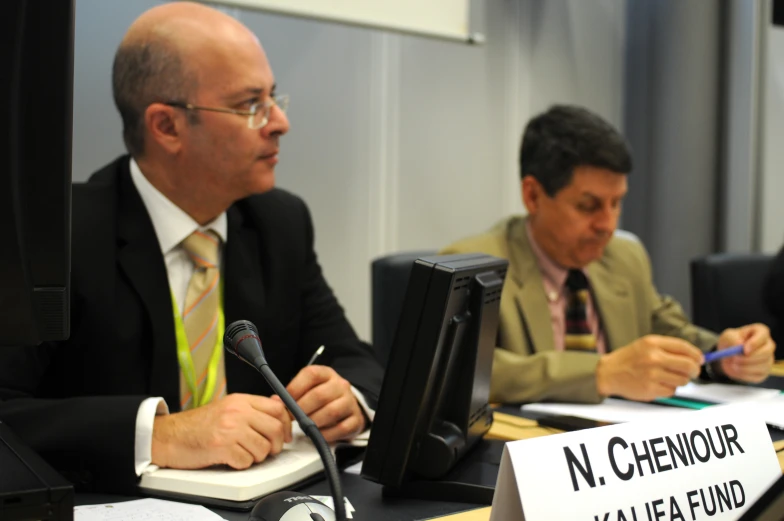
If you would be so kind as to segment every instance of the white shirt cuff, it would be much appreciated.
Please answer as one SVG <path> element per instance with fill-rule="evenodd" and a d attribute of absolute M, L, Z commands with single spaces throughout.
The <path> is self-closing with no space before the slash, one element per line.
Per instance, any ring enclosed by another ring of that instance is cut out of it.
<path fill-rule="evenodd" d="M 367 417 L 371 422 L 374 420 L 375 410 L 371 409 L 368 405 L 365 398 L 361 392 L 357 390 L 354 386 L 351 386 L 351 390 Z"/>
<path fill-rule="evenodd" d="M 140 476 L 151 464 L 152 435 L 155 416 L 169 413 L 168 407 L 164 399 L 159 397 L 152 397 L 144 400 L 140 405 L 137 413 L 135 437 L 135 471 L 137 476 Z"/>

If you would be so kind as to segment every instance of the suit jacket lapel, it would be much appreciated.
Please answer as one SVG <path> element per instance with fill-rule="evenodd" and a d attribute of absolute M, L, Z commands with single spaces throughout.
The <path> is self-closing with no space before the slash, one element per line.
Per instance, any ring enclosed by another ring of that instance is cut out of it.
<path fill-rule="evenodd" d="M 635 308 L 631 299 L 631 293 L 628 281 L 613 274 L 611 262 L 606 256 L 602 259 L 589 265 L 588 272 L 592 291 L 606 337 L 608 351 L 621 347 L 637 339 L 637 323 L 634 312 Z"/>
<path fill-rule="evenodd" d="M 130 177 L 129 162 L 125 161 L 119 168 L 118 188 L 120 193 L 118 200 L 118 263 L 138 295 L 146 311 L 151 327 L 152 337 L 149 345 L 142 348 L 151 350 L 151 378 L 149 389 L 150 395 L 163 396 L 171 407 L 179 403 L 179 368 L 177 360 L 172 305 L 166 268 L 154 228 L 145 207 Z"/>
<path fill-rule="evenodd" d="M 524 221 L 520 221 L 519 225 L 511 229 L 509 238 L 510 266 L 510 276 L 517 286 L 514 297 L 519 311 L 524 320 L 525 326 L 529 336 L 529 341 L 533 344 L 530 348 L 532 352 L 552 351 L 555 347 L 548 301 L 545 292 L 542 276 L 539 269 L 526 232 Z"/>
<path fill-rule="evenodd" d="M 226 326 L 237 320 L 248 320 L 254 323 L 262 336 L 265 293 L 258 233 L 247 223 L 238 205 L 234 204 L 227 212 L 227 241 L 224 253 L 223 271 L 224 291 L 224 309 Z M 231 355 L 226 360 L 226 372 L 229 392 L 250 392 L 258 387 L 260 376 L 251 368 Z"/>

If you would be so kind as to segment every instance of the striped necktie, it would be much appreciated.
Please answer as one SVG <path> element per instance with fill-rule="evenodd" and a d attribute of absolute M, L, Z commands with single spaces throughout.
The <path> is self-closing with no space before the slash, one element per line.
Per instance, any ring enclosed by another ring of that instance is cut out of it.
<path fill-rule="evenodd" d="M 566 350 L 596 352 L 596 338 L 590 328 L 587 317 L 587 304 L 589 296 L 589 286 L 586 276 L 581 270 L 570 269 L 565 285 L 568 291 L 565 315 L 566 328 L 564 340 L 564 346 Z"/>
<path fill-rule="evenodd" d="M 208 372 L 209 365 L 217 340 L 218 309 L 220 296 L 220 271 L 217 264 L 220 239 L 212 231 L 204 232 L 197 230 L 184 240 L 182 245 L 194 264 L 194 271 L 188 285 L 182 319 L 192 358 L 197 391 L 197 397 L 192 396 L 183 374 L 180 375 L 180 393 L 182 410 L 194 408 L 203 394 Z M 226 387 L 225 368 L 222 348 L 218 365 L 213 396 L 219 398 L 225 394 Z"/>

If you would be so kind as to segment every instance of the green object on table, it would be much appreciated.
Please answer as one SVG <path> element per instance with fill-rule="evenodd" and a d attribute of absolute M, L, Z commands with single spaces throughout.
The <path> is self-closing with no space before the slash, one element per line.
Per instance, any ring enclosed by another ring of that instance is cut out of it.
<path fill-rule="evenodd" d="M 667 397 L 663 398 L 658 398 L 653 401 L 659 404 L 693 409 L 698 410 L 715 405 L 710 403 L 694 401 L 692 400 L 674 397 Z"/>

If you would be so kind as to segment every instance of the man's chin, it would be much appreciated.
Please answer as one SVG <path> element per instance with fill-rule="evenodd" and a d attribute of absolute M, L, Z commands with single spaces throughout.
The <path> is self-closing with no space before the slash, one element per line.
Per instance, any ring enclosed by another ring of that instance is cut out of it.
<path fill-rule="evenodd" d="M 589 264 L 602 258 L 604 251 L 605 246 L 603 245 L 601 246 L 592 247 L 584 249 L 581 253 L 579 260 L 581 265 L 585 266 Z"/>
<path fill-rule="evenodd" d="M 274 172 L 268 172 L 254 176 L 253 181 L 250 187 L 250 193 L 255 194 L 259 194 L 267 192 L 271 190 L 275 187 L 275 176 Z"/>

